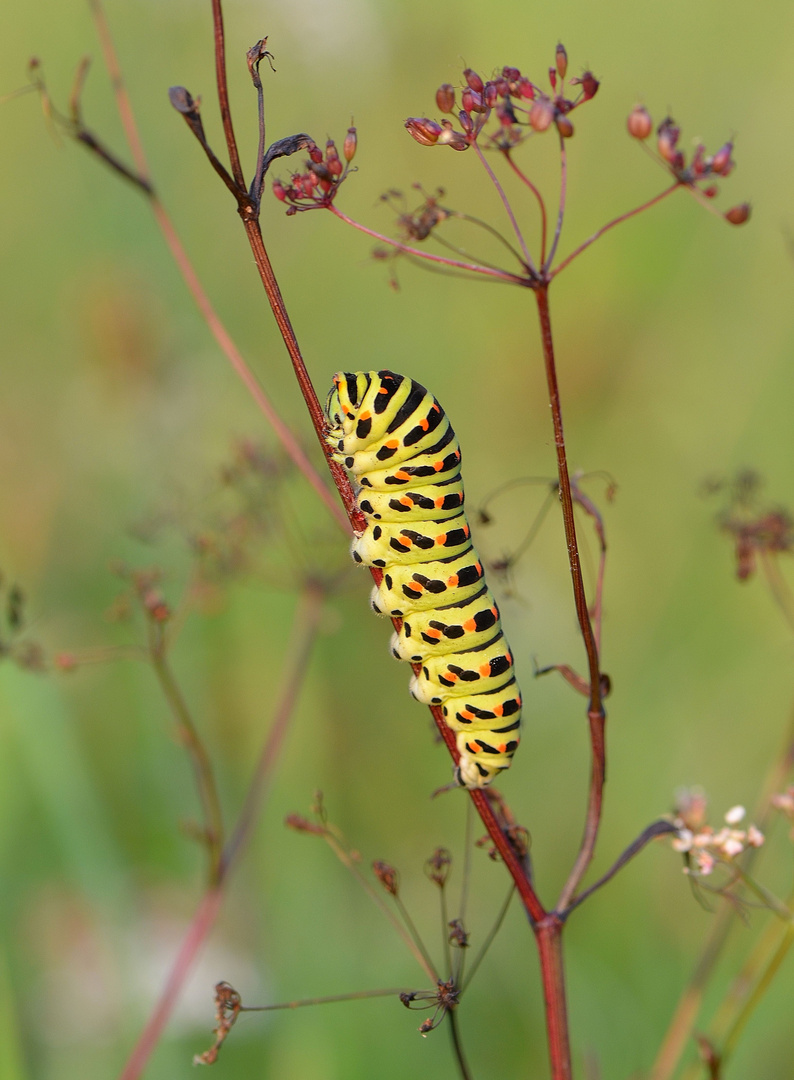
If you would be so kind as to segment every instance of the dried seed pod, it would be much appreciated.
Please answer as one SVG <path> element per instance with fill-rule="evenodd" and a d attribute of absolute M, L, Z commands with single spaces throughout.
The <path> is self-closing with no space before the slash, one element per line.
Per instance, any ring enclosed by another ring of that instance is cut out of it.
<path fill-rule="evenodd" d="M 453 112 L 455 105 L 455 90 L 451 84 L 446 83 L 440 86 L 436 92 L 436 103 L 440 112 L 447 113 Z"/>
<path fill-rule="evenodd" d="M 642 106 L 636 106 L 629 115 L 627 119 L 627 128 L 630 135 L 639 140 L 646 140 L 652 132 L 653 126 L 652 118 L 646 109 Z"/>

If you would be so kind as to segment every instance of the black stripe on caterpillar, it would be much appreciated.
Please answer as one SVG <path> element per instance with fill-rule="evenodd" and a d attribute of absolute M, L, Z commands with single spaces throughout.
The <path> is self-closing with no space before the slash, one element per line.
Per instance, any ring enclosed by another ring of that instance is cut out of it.
<path fill-rule="evenodd" d="M 352 556 L 358 563 L 383 569 L 383 582 L 372 590 L 371 603 L 377 613 L 403 619 L 401 629 L 392 636 L 392 655 L 422 667 L 411 679 L 411 694 L 421 702 L 440 706 L 447 725 L 455 732 L 460 761 L 455 771 L 456 783 L 467 788 L 485 788 L 501 770 L 507 768 L 518 745 L 522 701 L 514 676 L 512 655 L 502 633 L 498 607 L 484 580 L 483 567 L 473 547 L 465 513 L 459 442 L 440 404 L 420 383 L 390 371 L 337 373 L 325 407 L 328 420 L 327 440 L 334 458 L 351 472 L 358 485 L 357 502 L 367 522 L 366 530 L 352 542 Z"/>

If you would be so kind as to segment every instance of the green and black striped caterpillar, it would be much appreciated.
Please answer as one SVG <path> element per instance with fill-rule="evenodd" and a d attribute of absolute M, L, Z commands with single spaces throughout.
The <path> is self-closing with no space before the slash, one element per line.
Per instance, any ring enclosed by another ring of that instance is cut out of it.
<path fill-rule="evenodd" d="M 458 439 L 439 403 L 421 384 L 388 370 L 336 374 L 326 405 L 329 443 L 333 458 L 349 470 L 359 485 L 357 499 L 368 526 L 352 543 L 352 556 L 357 562 L 383 569 L 383 582 L 372 591 L 371 602 L 375 612 L 404 620 L 391 641 L 393 656 L 421 666 L 410 682 L 411 694 L 421 702 L 440 706 L 446 723 L 456 734 L 460 760 L 455 772 L 456 783 L 467 788 L 485 788 L 501 770 L 507 768 L 518 745 L 522 703 L 514 672 L 512 655 L 502 632 L 498 607 L 485 582 L 482 564 L 473 547 L 465 511 Z"/>

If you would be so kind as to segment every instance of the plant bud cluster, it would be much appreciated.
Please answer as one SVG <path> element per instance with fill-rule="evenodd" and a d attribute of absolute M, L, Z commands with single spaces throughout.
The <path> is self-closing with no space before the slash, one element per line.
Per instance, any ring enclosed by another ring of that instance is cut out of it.
<path fill-rule="evenodd" d="M 505 66 L 499 74 L 487 80 L 471 68 L 463 70 L 463 82 L 458 91 L 449 83 L 441 84 L 436 93 L 436 105 L 440 113 L 455 116 L 457 122 L 444 118 L 439 121 L 426 117 L 411 117 L 405 121 L 405 127 L 415 140 L 425 146 L 446 145 L 455 150 L 464 151 L 484 133 L 488 144 L 507 151 L 533 133 L 541 133 L 554 126 L 562 138 L 572 137 L 575 129 L 568 114 L 596 94 L 600 83 L 589 70 L 580 77 L 566 81 L 568 58 L 564 46 L 560 43 L 556 49 L 554 66 L 549 68 L 550 93 L 546 93 L 532 80 L 515 67 Z M 485 126 L 493 119 L 497 122 L 495 128 L 484 132 Z M 460 108 L 456 113 L 456 99 L 459 95 Z"/>
<path fill-rule="evenodd" d="M 324 153 L 314 142 L 308 146 L 309 158 L 304 172 L 293 172 L 288 183 L 278 179 L 273 182 L 272 190 L 276 198 L 288 205 L 287 214 L 292 215 L 299 211 L 328 207 L 334 200 L 341 184 L 346 179 L 357 148 L 357 129 L 351 125 L 343 142 L 343 161 L 333 140 L 329 139 L 326 143 Z"/>

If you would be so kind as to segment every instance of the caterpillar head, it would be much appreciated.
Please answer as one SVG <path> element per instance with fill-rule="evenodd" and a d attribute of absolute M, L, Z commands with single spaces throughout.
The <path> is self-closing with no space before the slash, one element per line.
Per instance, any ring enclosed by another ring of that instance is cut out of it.
<path fill-rule="evenodd" d="M 340 431 L 349 431 L 356 418 L 357 412 L 367 387 L 367 381 L 365 373 L 338 372 L 333 377 L 333 384 L 327 399 L 325 409 L 331 430 Z"/>

